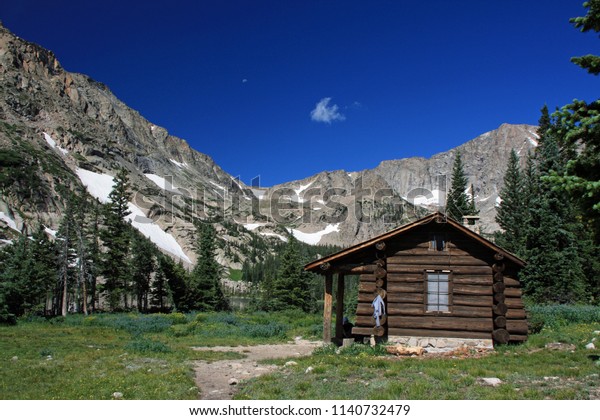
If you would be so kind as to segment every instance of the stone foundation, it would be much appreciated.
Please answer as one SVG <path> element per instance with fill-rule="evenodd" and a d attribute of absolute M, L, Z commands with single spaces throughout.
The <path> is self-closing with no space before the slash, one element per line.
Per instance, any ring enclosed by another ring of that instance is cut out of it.
<path fill-rule="evenodd" d="M 389 336 L 387 340 L 389 344 L 398 344 L 409 347 L 421 347 L 427 352 L 438 352 L 451 351 L 464 346 L 476 349 L 493 349 L 493 339 L 472 339 L 445 337 L 431 337 L 409 336 Z"/>

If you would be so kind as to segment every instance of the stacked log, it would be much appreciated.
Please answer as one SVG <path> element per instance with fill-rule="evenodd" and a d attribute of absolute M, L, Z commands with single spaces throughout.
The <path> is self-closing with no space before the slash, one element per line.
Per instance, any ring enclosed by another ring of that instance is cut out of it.
<path fill-rule="evenodd" d="M 503 262 L 504 256 L 501 254 L 496 254 L 495 259 L 497 262 L 492 265 L 493 275 L 493 313 L 493 322 L 494 328 L 492 333 L 492 337 L 495 343 L 504 344 L 508 343 L 510 339 L 510 335 L 506 328 L 507 324 L 505 315 L 507 311 L 507 307 L 505 303 L 505 289 L 503 273 L 505 269 L 505 265 Z"/>

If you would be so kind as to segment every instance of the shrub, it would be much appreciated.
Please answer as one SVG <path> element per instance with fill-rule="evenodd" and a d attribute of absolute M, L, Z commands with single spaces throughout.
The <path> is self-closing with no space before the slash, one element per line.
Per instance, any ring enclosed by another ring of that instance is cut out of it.
<path fill-rule="evenodd" d="M 134 335 L 140 335 L 146 333 L 158 333 L 166 330 L 173 324 L 173 320 L 162 314 L 148 315 L 126 314 L 108 314 L 106 315 L 91 316 L 84 319 L 84 325 L 97 326 L 102 326 L 126 331 Z"/>
<path fill-rule="evenodd" d="M 164 343 L 152 340 L 141 338 L 142 339 L 137 339 L 127 344 L 125 347 L 126 350 L 141 353 L 164 353 L 171 352 L 171 348 L 164 344 Z"/>
<path fill-rule="evenodd" d="M 189 336 L 195 333 L 197 328 L 199 324 L 195 321 L 187 324 L 180 324 L 172 325 L 167 332 L 170 335 L 174 337 L 184 337 Z"/>
<path fill-rule="evenodd" d="M 589 305 L 532 305 L 528 310 L 531 329 L 534 333 L 540 332 L 544 328 L 553 328 L 578 323 L 589 323 L 600 322 L 600 307 Z"/>
<path fill-rule="evenodd" d="M 234 313 L 226 312 L 218 312 L 211 315 L 208 319 L 209 322 L 214 323 L 220 323 L 228 325 L 238 325 L 240 320 L 238 318 Z"/>
<path fill-rule="evenodd" d="M 244 336 L 255 338 L 268 338 L 277 337 L 284 338 L 289 328 L 285 325 L 274 322 L 276 323 L 264 324 L 256 324 L 254 325 L 250 324 L 240 325 L 240 334 Z"/>
<path fill-rule="evenodd" d="M 187 324 L 188 320 L 185 314 L 179 312 L 175 312 L 164 316 L 171 321 L 173 325 L 183 324 Z"/>

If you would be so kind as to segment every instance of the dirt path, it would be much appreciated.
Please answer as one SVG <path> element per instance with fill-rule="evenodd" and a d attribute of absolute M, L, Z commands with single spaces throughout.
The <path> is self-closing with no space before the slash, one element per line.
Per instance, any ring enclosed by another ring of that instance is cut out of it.
<path fill-rule="evenodd" d="M 197 386 L 201 391 L 201 399 L 208 400 L 230 400 L 236 391 L 236 385 L 232 383 L 256 377 L 277 370 L 279 366 L 263 364 L 259 364 L 260 360 L 299 357 L 310 355 L 315 348 L 323 343 L 296 339 L 293 343 L 285 344 L 229 347 L 230 346 L 208 347 L 197 347 L 193 349 L 227 352 L 236 352 L 244 355 L 245 359 L 226 360 L 211 362 L 197 361 L 195 369 Z"/>

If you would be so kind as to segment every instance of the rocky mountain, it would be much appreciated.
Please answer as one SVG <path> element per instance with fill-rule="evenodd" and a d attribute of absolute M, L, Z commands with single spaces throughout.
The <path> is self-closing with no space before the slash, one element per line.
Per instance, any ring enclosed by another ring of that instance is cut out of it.
<path fill-rule="evenodd" d="M 473 193 L 479 213 L 481 232 L 492 233 L 500 228 L 494 221 L 507 161 L 512 148 L 522 157 L 522 164 L 525 164 L 527 154 L 537 146 L 536 126 L 504 124 L 497 129 L 483 134 L 454 149 L 435 155 L 428 159 L 420 157 L 383 161 L 376 168 L 350 173 L 344 171 L 322 172 L 306 179 L 276 186 L 267 190 L 265 194 L 272 195 L 277 191 L 288 190 L 295 199 L 306 206 L 306 201 L 313 200 L 312 223 L 308 222 L 303 225 L 303 229 L 311 229 L 316 221 L 324 222 L 323 212 L 328 209 L 331 220 L 333 212 L 322 204 L 327 197 L 340 203 L 347 211 L 341 211 L 339 205 L 334 210 L 346 216 L 336 231 L 327 236 L 327 240 L 343 245 L 359 242 L 417 217 L 424 210 L 444 210 L 446 191 L 450 188 L 452 168 L 457 151 L 460 151 L 466 175 L 473 186 Z M 374 202 L 376 210 L 370 209 Z M 467 193 L 471 194 L 470 187 Z"/>
<path fill-rule="evenodd" d="M 514 148 L 523 156 L 536 145 L 535 126 L 506 124 L 455 149 L 431 157 L 384 161 L 376 168 L 350 173 L 343 171 L 323 172 L 308 178 L 268 188 L 250 188 L 221 169 L 210 157 L 192 149 L 187 143 L 148 121 L 113 95 L 108 87 L 84 75 L 65 71 L 52 52 L 18 37 L 0 25 L 0 239 L 7 241 L 17 233 L 28 233 L 35 225 L 43 224 L 51 235 L 57 228 L 64 211 L 68 191 L 90 195 L 105 202 L 112 186 L 112 178 L 122 166 L 128 170 L 134 194 L 130 204 L 130 222 L 164 251 L 189 264 L 195 262 L 195 218 L 217 221 L 221 264 L 238 268 L 258 242 L 269 245 L 281 240 L 289 233 L 308 243 L 347 245 L 358 242 L 413 219 L 442 204 L 456 150 L 460 150 L 480 209 L 484 230 L 490 232 L 498 228 L 493 222 L 498 193 L 510 149 Z"/>

